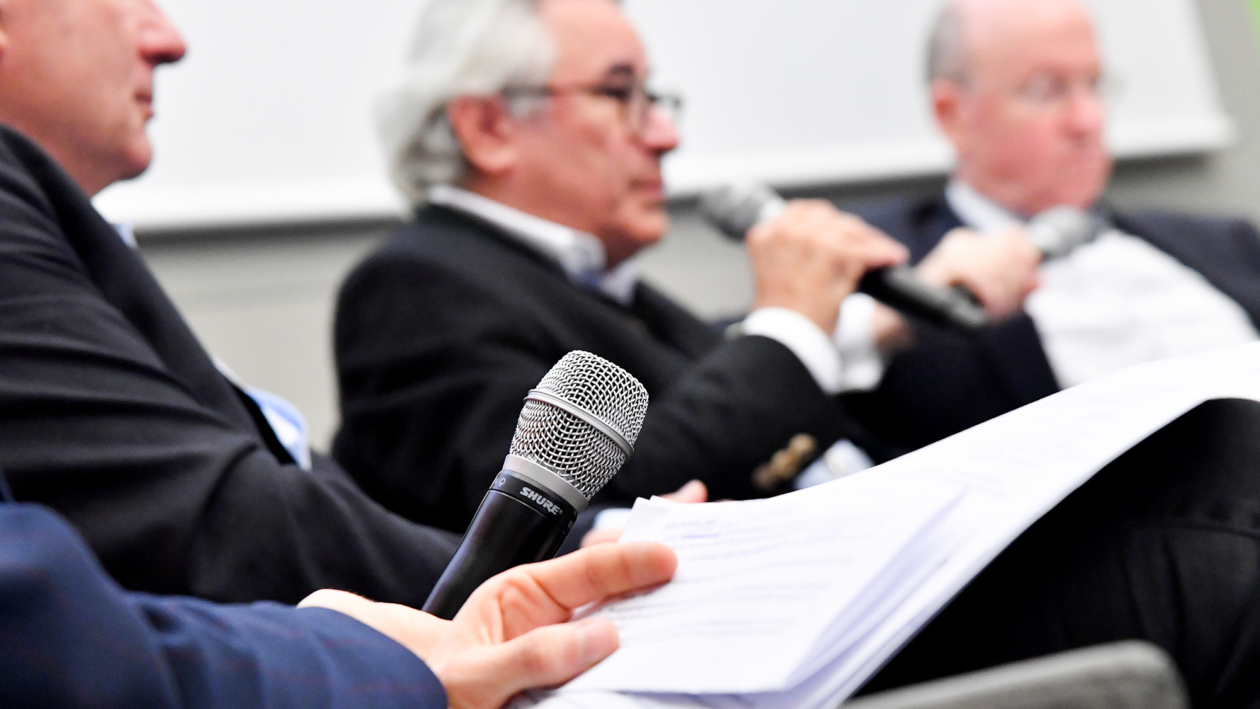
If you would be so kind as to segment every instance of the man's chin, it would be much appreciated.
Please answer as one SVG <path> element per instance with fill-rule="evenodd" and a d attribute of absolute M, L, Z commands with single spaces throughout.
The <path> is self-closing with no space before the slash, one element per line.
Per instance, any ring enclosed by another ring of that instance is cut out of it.
<path fill-rule="evenodd" d="M 643 224 L 632 233 L 632 239 L 643 247 L 654 245 L 664 238 L 670 227 L 670 220 L 662 208 L 658 216 L 652 219 L 644 220 Z"/>
<path fill-rule="evenodd" d="M 610 266 L 614 266 L 659 242 L 668 230 L 669 222 L 667 217 L 662 216 L 660 220 L 653 220 L 631 225 L 627 224 L 618 229 L 615 236 L 600 238 L 604 243 Z"/>
<path fill-rule="evenodd" d="M 113 171 L 114 182 L 129 180 L 138 177 L 148 169 L 152 160 L 153 152 L 150 144 L 146 141 L 142 143 L 134 143 L 112 160 L 115 168 Z"/>

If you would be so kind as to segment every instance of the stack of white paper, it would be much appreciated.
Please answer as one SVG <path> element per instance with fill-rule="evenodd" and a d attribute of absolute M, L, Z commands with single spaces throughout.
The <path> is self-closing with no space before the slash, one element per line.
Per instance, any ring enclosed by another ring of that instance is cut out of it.
<path fill-rule="evenodd" d="M 593 610 L 618 624 L 623 646 L 606 661 L 553 694 L 522 699 L 522 705 L 540 701 L 548 708 L 680 707 L 822 709 L 851 695 L 1003 549 L 1036 520 L 1114 458 L 1193 407 L 1211 398 L 1260 398 L 1260 344 L 1137 367 L 1061 393 L 879 467 L 825 485 L 767 500 L 698 506 L 639 500 L 623 540 L 659 540 L 674 548 L 680 559 L 676 580 L 652 592 Z"/>
<path fill-rule="evenodd" d="M 683 561 L 673 582 L 651 594 L 614 604 L 598 612 L 621 627 L 623 646 L 615 663 L 605 663 L 578 679 L 572 687 L 694 693 L 744 693 L 782 691 L 798 684 L 868 631 L 945 559 L 951 549 L 937 543 L 945 513 L 962 497 L 962 487 L 946 483 L 927 483 L 903 494 L 864 483 L 748 504 L 662 506 L 640 500 L 625 538 L 658 539 L 673 547 Z"/>

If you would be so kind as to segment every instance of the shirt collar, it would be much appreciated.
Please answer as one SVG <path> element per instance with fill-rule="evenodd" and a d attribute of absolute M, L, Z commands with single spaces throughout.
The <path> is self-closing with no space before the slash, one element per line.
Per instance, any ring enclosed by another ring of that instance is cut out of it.
<path fill-rule="evenodd" d="M 631 304 L 638 279 L 638 271 L 634 259 L 629 259 L 611 270 L 606 270 L 607 255 L 602 242 L 595 236 L 524 212 L 472 192 L 446 184 L 430 186 L 427 195 L 429 203 L 455 209 L 478 217 L 499 227 L 516 240 L 558 264 L 573 282 L 583 287 L 603 294 L 624 306 Z"/>
<path fill-rule="evenodd" d="M 949 182 L 945 191 L 945 197 L 948 205 L 966 226 L 981 233 L 999 231 L 1014 225 L 1023 224 L 1025 220 L 1013 212 L 1008 210 L 982 194 L 960 178 L 954 177 Z"/>

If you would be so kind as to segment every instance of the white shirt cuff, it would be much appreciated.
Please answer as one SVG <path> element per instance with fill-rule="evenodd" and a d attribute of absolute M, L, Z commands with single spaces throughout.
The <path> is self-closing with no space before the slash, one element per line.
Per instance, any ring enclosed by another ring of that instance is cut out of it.
<path fill-rule="evenodd" d="M 840 382 L 838 392 L 855 391 L 871 391 L 879 386 L 885 371 L 885 362 L 876 342 L 873 324 L 876 301 L 866 294 L 856 293 L 849 296 L 842 302 L 839 319 L 833 338 L 841 363 Z"/>
<path fill-rule="evenodd" d="M 842 376 L 841 357 L 832 339 L 810 319 L 795 311 L 784 308 L 760 308 L 749 314 L 742 323 L 743 334 L 767 337 L 779 342 L 793 352 L 806 368 L 820 388 L 827 394 L 835 394 L 841 392 Z"/>

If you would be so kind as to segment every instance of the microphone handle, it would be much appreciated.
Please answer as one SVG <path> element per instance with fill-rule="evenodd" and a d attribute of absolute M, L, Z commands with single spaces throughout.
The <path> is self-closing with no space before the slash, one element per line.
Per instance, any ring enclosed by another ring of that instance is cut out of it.
<path fill-rule="evenodd" d="M 968 332 L 977 332 L 990 325 L 989 317 L 973 298 L 954 289 L 940 288 L 923 283 L 908 265 L 869 270 L 859 282 L 858 290 L 897 310 L 935 324 L 956 327 Z"/>
<path fill-rule="evenodd" d="M 491 577 L 516 566 L 553 558 L 569 532 L 535 509 L 507 494 L 492 489 L 487 492 L 457 550 L 426 601 L 422 610 L 440 618 L 451 620 L 474 590 Z"/>

